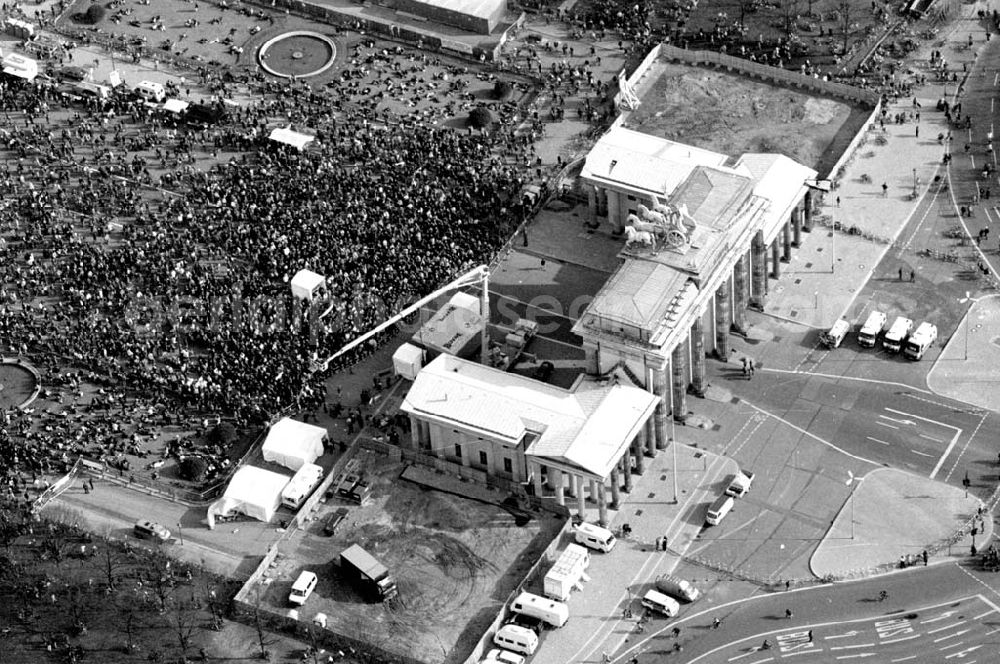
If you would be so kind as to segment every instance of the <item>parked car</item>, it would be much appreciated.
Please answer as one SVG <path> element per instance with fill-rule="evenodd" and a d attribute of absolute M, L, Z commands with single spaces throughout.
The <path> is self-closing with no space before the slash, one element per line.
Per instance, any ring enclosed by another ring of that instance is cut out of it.
<path fill-rule="evenodd" d="M 490 650 L 481 662 L 481 664 L 525 664 L 526 658 L 522 655 L 500 648 L 495 648 Z"/>
<path fill-rule="evenodd" d="M 142 539 L 153 539 L 160 542 L 165 542 L 169 540 L 171 534 L 169 530 L 157 523 L 147 520 L 140 520 L 134 525 L 133 532 L 136 537 Z"/>
<path fill-rule="evenodd" d="M 346 508 L 338 508 L 334 513 L 327 518 L 324 524 L 323 531 L 324 535 L 328 536 L 332 536 L 349 514 L 349 510 Z"/>

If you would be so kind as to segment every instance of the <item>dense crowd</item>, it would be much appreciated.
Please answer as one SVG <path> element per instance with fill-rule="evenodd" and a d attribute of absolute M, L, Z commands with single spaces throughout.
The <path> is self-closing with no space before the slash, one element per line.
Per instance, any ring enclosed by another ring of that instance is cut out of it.
<path fill-rule="evenodd" d="M 0 197 L 0 336 L 5 354 L 25 357 L 41 369 L 50 398 L 62 404 L 62 412 L 10 413 L 0 436 L 0 468 L 28 470 L 33 479 L 5 480 L 5 494 L 19 495 L 25 483 L 63 469 L 82 452 L 113 464 L 125 455 L 144 456 L 153 429 L 213 412 L 249 428 L 289 408 L 312 410 L 326 402 L 323 378 L 315 364 L 400 306 L 492 256 L 525 216 L 519 192 L 537 172 L 529 137 L 505 125 L 492 134 L 436 127 L 421 117 L 390 115 L 377 101 L 404 103 L 420 87 L 446 83 L 419 79 L 425 60 L 417 55 L 411 67 L 395 66 L 373 49 L 386 71 L 377 96 L 346 69 L 341 81 L 327 91 L 274 83 L 261 87 L 262 101 L 232 112 L 217 126 L 189 127 L 124 95 L 70 108 L 55 88 L 0 83 L 0 109 L 6 121 L 0 132 Z M 330 301 L 310 308 L 290 296 L 289 278 L 304 267 L 328 277 Z M 309 129 L 319 140 L 302 153 L 267 139 L 278 117 Z M 334 371 L 375 347 L 370 345 L 343 359 Z M 85 397 L 84 384 L 100 391 Z"/>

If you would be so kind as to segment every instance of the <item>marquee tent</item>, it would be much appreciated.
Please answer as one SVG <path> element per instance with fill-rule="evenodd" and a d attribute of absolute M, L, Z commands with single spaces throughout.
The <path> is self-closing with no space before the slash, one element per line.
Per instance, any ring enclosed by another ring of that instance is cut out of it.
<path fill-rule="evenodd" d="M 323 442 L 327 436 L 327 429 L 288 418 L 284 418 L 271 427 L 262 448 L 263 456 L 266 461 L 274 462 L 296 471 L 307 463 L 312 463 L 323 454 L 324 448 Z"/>
<path fill-rule="evenodd" d="M 235 473 L 222 498 L 211 505 L 209 509 L 209 523 L 213 524 L 215 515 L 225 516 L 237 512 L 268 523 L 280 505 L 282 491 L 291 479 L 287 476 L 253 466 L 245 466 Z"/>
<path fill-rule="evenodd" d="M 27 80 L 32 82 L 39 74 L 38 62 L 17 53 L 9 53 L 2 59 L 2 69 L 3 73 Z"/>
<path fill-rule="evenodd" d="M 326 279 L 321 275 L 307 269 L 302 269 L 293 276 L 290 283 L 293 296 L 300 299 L 312 301 L 326 286 Z"/>
<path fill-rule="evenodd" d="M 269 136 L 270 140 L 294 147 L 299 150 L 303 149 L 311 142 L 315 140 L 315 137 L 295 131 L 290 128 L 279 128 L 273 129 Z"/>

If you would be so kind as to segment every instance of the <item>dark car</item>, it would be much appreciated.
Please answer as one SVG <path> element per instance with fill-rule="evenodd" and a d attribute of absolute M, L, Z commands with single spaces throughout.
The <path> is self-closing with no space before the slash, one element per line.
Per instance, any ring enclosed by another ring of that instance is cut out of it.
<path fill-rule="evenodd" d="M 332 536 L 349 514 L 349 510 L 346 508 L 338 508 L 334 513 L 327 518 L 324 524 L 323 531 L 324 535 L 328 536 Z"/>
<path fill-rule="evenodd" d="M 208 126 L 216 124 L 226 119 L 227 113 L 225 107 L 220 104 L 201 104 L 195 103 L 188 106 L 184 115 L 184 119 L 189 125 L 204 126 Z"/>
<path fill-rule="evenodd" d="M 536 635 L 540 635 L 545 626 L 544 620 L 535 617 L 517 613 L 513 613 L 507 623 L 520 626 L 533 631 Z"/>
<path fill-rule="evenodd" d="M 59 69 L 57 72 L 58 77 L 65 80 L 78 81 L 84 81 L 89 77 L 89 73 L 87 69 L 77 66 L 66 66 Z"/>

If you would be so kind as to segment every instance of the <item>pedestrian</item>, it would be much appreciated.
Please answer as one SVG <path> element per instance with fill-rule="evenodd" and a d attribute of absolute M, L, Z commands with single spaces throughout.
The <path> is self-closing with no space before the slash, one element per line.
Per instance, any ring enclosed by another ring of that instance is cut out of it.
<path fill-rule="evenodd" d="M 660 551 L 661 547 L 661 538 L 657 537 L 655 541 L 655 549 L 656 551 Z"/>
<path fill-rule="evenodd" d="M 912 268 L 910 271 L 910 281 L 911 283 L 915 281 L 915 272 Z"/>
<path fill-rule="evenodd" d="M 785 617 L 786 619 L 790 619 L 793 617 L 793 613 L 790 609 L 786 609 L 785 613 Z"/>
<path fill-rule="evenodd" d="M 898 270 L 898 280 L 901 281 L 903 280 L 903 271 L 901 267 Z"/>
<path fill-rule="evenodd" d="M 91 478 L 89 478 L 89 483 L 91 491 L 94 491 L 95 487 L 94 486 L 93 479 Z"/>
<path fill-rule="evenodd" d="M 611 658 L 608 654 L 607 652 L 602 652 L 602 660 L 604 664 L 608 664 L 611 662 Z"/>
<path fill-rule="evenodd" d="M 668 548 L 668 539 L 666 535 L 662 538 L 662 552 L 666 552 Z"/>
<path fill-rule="evenodd" d="M 836 198 L 836 207 L 839 208 L 841 203 L 841 199 L 839 195 Z"/>
<path fill-rule="evenodd" d="M 672 631 L 672 635 L 675 640 L 679 638 L 681 631 L 679 627 L 674 627 Z"/>
<path fill-rule="evenodd" d="M 630 664 L 638 664 L 639 662 L 639 660 L 637 656 L 633 656 L 630 660 Z"/>
<path fill-rule="evenodd" d="M 85 494 L 89 494 L 90 492 L 89 486 L 88 485 L 86 481 L 83 484 L 83 489 Z"/>
<path fill-rule="evenodd" d="M 928 554 L 927 550 L 923 550 L 922 553 L 922 557 L 924 566 L 926 567 L 928 563 Z"/>
<path fill-rule="evenodd" d="M 919 137 L 919 126 L 915 126 L 915 137 Z"/>
<path fill-rule="evenodd" d="M 716 616 L 713 620 L 713 629 L 718 629 L 721 623 L 721 620 L 717 617 Z"/>
<path fill-rule="evenodd" d="M 742 363 L 742 373 L 747 380 L 750 380 L 748 363 L 746 358 L 743 358 Z"/>
<path fill-rule="evenodd" d="M 749 372 L 751 377 L 754 375 L 755 371 L 755 367 L 753 359 L 749 359 Z"/>
<path fill-rule="evenodd" d="M 785 586 L 786 592 L 790 590 L 790 580 L 786 580 L 785 582 Z"/>

